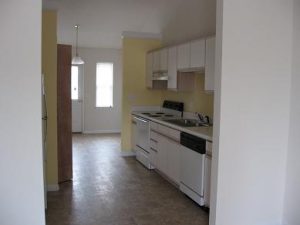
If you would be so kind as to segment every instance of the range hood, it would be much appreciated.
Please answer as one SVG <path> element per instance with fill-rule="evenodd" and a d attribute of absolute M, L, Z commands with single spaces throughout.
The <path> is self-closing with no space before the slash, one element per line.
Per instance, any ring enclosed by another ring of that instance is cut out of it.
<path fill-rule="evenodd" d="M 155 81 L 167 81 L 168 79 L 168 72 L 166 71 L 155 71 L 157 72 L 153 72 L 152 80 Z"/>

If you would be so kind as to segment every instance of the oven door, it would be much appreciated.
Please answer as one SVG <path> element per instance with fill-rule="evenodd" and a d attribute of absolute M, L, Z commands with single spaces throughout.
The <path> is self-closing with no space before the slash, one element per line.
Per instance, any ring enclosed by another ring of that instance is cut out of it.
<path fill-rule="evenodd" d="M 137 128 L 137 140 L 136 142 L 138 147 L 145 151 L 147 153 L 149 153 L 149 144 L 150 146 L 149 139 L 150 129 L 150 125 L 149 121 L 143 118 L 138 117 L 134 117 L 135 122 L 136 120 Z"/>

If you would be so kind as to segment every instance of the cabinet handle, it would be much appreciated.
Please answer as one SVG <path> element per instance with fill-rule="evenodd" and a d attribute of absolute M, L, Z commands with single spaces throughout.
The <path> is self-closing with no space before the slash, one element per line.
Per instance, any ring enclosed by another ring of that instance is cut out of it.
<path fill-rule="evenodd" d="M 158 143 L 158 141 L 154 139 L 150 138 L 150 140 L 156 143 Z"/>
<path fill-rule="evenodd" d="M 151 150 L 157 153 L 158 151 L 155 149 L 151 147 L 150 148 Z"/>
<path fill-rule="evenodd" d="M 132 121 L 132 124 L 138 124 L 134 121 Z"/>

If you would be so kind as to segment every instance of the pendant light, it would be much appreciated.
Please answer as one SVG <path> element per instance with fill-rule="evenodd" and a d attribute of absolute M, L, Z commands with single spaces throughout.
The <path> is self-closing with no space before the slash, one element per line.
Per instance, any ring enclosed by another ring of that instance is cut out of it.
<path fill-rule="evenodd" d="M 72 65 L 80 65 L 84 64 L 84 62 L 78 54 L 78 33 L 79 25 L 77 25 L 79 24 L 75 25 L 76 33 L 76 47 L 75 45 L 76 49 L 76 53 L 74 58 L 73 56 L 72 62 Z"/>

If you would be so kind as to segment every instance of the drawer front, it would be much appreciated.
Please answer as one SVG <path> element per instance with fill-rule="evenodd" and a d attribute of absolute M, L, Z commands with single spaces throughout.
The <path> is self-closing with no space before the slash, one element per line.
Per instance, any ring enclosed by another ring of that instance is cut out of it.
<path fill-rule="evenodd" d="M 158 129 L 158 124 L 154 122 L 150 122 L 150 130 L 154 130 L 157 131 Z"/>
<path fill-rule="evenodd" d="M 180 141 L 180 131 L 178 131 L 174 129 L 161 125 L 159 125 L 158 128 L 158 132 L 177 141 Z"/>

